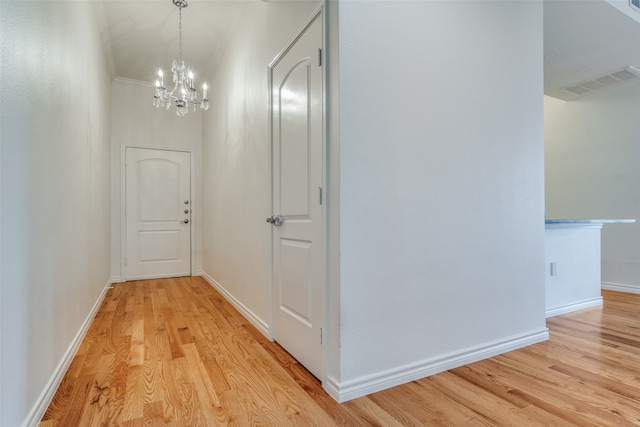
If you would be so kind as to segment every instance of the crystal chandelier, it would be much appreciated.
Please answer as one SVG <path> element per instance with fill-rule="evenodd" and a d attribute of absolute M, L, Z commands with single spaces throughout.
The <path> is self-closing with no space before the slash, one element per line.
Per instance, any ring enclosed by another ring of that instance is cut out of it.
<path fill-rule="evenodd" d="M 209 110 L 209 101 L 207 98 L 207 86 L 206 81 L 202 87 L 203 92 L 201 99 L 195 86 L 194 75 L 192 69 L 186 66 L 182 58 L 182 9 L 188 6 L 187 0 L 173 0 L 173 4 L 179 8 L 179 45 L 178 60 L 173 60 L 171 68 L 173 75 L 173 89 L 169 92 L 164 85 L 163 74 L 162 68 L 158 70 L 158 77 L 155 82 L 155 92 L 153 101 L 153 105 L 159 108 L 164 107 L 169 110 L 173 101 L 176 108 L 176 114 L 181 117 L 187 114 L 189 110 L 189 104 L 193 105 L 193 111 L 199 103 L 201 110 Z"/>

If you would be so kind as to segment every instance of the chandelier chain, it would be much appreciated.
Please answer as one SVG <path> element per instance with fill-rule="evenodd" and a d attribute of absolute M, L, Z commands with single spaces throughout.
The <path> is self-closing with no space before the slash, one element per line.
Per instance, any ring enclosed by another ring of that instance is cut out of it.
<path fill-rule="evenodd" d="M 182 7 L 179 7 L 179 60 L 182 61 Z"/>

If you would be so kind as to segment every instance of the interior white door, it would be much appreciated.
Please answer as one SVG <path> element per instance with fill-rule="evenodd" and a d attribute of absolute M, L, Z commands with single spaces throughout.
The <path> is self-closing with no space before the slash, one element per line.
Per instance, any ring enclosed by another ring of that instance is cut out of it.
<path fill-rule="evenodd" d="M 322 197 L 323 175 L 323 132 L 322 128 L 323 106 L 322 93 L 323 89 L 319 50 L 322 45 L 322 19 L 318 15 L 288 50 L 271 64 L 273 187 L 272 191 L 274 216 L 267 220 L 273 224 L 273 260 L 274 306 L 273 337 L 279 343 L 316 377 L 321 378 L 323 373 L 322 328 L 324 317 L 323 289 L 325 264 L 323 230 L 323 218 L 324 212 Z"/>
<path fill-rule="evenodd" d="M 126 200 L 125 205 L 126 238 L 125 275 L 127 280 L 133 280 L 162 277 L 190 276 L 191 272 L 191 161 L 189 152 L 150 149 L 126 148 L 125 173 Z"/>

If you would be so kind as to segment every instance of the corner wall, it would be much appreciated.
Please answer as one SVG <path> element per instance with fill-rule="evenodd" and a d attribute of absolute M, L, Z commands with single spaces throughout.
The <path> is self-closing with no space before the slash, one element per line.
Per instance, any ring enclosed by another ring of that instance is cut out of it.
<path fill-rule="evenodd" d="M 33 425 L 37 423 L 53 393 L 82 331 L 109 281 L 110 185 L 109 127 L 110 115 L 110 75 L 94 13 L 94 2 L 3 1 L 0 5 L 1 45 L 1 163 L 1 298 L 0 316 L 1 352 L 0 356 L 1 426 Z"/>
<path fill-rule="evenodd" d="M 358 2 L 339 2 L 340 168 L 340 376 L 331 380 L 340 400 L 349 399 L 548 338 L 545 322 L 544 242 L 542 2 L 446 1 L 407 2 L 393 1 Z"/>
<path fill-rule="evenodd" d="M 548 218 L 575 218 L 579 219 L 610 218 L 616 219 L 625 218 L 635 219 L 640 222 L 640 199 L 638 158 L 640 159 L 638 104 L 640 97 L 640 83 L 634 82 L 591 94 L 569 103 L 545 96 L 545 151 L 546 207 Z M 604 225 L 602 232 L 602 280 L 604 288 L 640 294 L 640 223 L 634 224 Z"/>

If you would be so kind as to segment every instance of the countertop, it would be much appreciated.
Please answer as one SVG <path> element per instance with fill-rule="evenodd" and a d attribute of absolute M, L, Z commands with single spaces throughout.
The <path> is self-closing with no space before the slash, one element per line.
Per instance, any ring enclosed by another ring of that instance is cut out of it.
<path fill-rule="evenodd" d="M 637 222 L 635 219 L 546 219 L 544 224 L 601 224 L 624 223 L 628 224 Z"/>
<path fill-rule="evenodd" d="M 545 228 L 549 229 L 568 228 L 602 228 L 604 224 L 632 224 L 637 221 L 634 219 L 545 219 Z"/>

